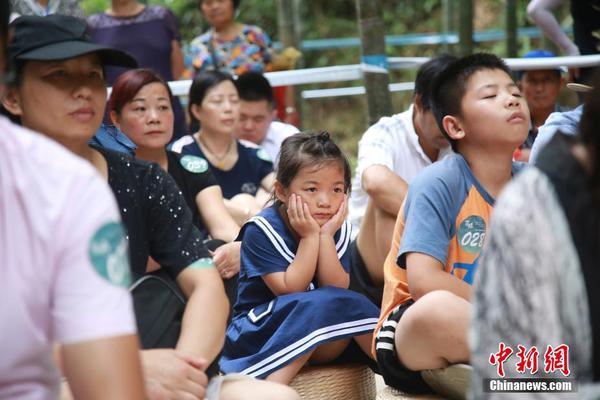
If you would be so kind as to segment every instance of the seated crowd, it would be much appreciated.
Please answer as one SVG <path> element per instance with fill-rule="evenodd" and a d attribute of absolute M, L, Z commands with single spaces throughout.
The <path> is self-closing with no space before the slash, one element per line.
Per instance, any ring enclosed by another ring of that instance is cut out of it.
<path fill-rule="evenodd" d="M 266 399 L 299 399 L 289 385 L 304 367 L 350 360 L 370 366 L 391 387 L 410 394 L 435 393 L 422 373 L 464 363 L 474 366 L 471 394 L 475 398 L 499 396 L 483 387 L 484 379 L 497 378 L 499 345 L 536 349 L 570 347 L 570 370 L 529 369 L 534 377 L 578 379 L 581 393 L 594 397 L 600 377 L 599 298 L 595 293 L 600 233 L 599 186 L 600 75 L 569 125 L 555 103 L 563 80 L 559 70 L 525 71 L 516 83 L 504 61 L 492 54 L 434 57 L 419 68 L 410 109 L 382 119 L 367 130 L 360 141 L 354 178 L 347 158 L 328 132 L 302 132 L 276 119 L 276 101 L 267 78 L 253 70 L 237 77 L 207 67 L 212 58 L 204 56 L 189 91 L 189 130 L 179 126 L 178 104 L 163 76 L 124 51 L 89 39 L 84 20 L 64 15 L 22 16 L 8 24 L 9 7 L 3 2 L 0 18 L 0 63 L 4 70 L 0 146 L 0 259 L 5 278 L 0 311 L 6 348 L 0 361 L 0 398 L 38 398 L 183 399 Z M 209 48 L 221 24 L 211 10 L 232 0 L 200 2 L 215 28 L 198 39 L 194 46 Z M 512 361 L 502 370 L 510 377 L 523 376 Z M 107 101 L 107 73 L 116 67 L 123 70 L 111 77 L 112 91 Z M 99 31 L 108 15 L 95 18 Z M 549 55 L 539 51 L 525 57 Z M 519 161 L 536 160 L 533 167 Z"/>

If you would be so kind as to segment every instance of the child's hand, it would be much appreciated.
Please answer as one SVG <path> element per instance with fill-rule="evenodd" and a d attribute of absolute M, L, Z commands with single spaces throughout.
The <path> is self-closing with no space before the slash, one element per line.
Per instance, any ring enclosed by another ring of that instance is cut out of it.
<path fill-rule="evenodd" d="M 340 205 L 337 211 L 330 220 L 326 222 L 322 227 L 321 225 L 320 231 L 321 235 L 326 234 L 333 235 L 339 230 L 343 223 L 347 215 L 347 195 L 344 195 L 344 199 Z"/>
<path fill-rule="evenodd" d="M 295 194 L 291 194 L 288 201 L 287 209 L 287 213 L 290 224 L 302 239 L 303 238 L 313 235 L 318 235 L 320 228 L 318 224 L 311 214 L 307 204 L 302 201 L 301 197 Z"/>

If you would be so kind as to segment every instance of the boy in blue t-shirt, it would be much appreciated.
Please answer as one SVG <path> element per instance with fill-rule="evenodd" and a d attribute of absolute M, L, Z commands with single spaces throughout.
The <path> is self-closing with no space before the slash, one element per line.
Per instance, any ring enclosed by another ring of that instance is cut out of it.
<path fill-rule="evenodd" d="M 382 309 L 373 349 L 381 372 L 387 384 L 409 393 L 432 392 L 421 376 L 420 372 L 469 361 L 468 328 L 471 310 L 471 286 L 485 237 L 494 201 L 503 187 L 511 178 L 515 169 L 512 159 L 514 148 L 523 142 L 527 134 L 529 122 L 529 111 L 518 87 L 510 77 L 508 68 L 502 60 L 492 54 L 474 54 L 451 63 L 435 80 L 432 99 L 433 113 L 442 132 L 450 142 L 455 154 L 426 168 L 411 184 L 407 197 L 399 213 L 393 235 L 392 246 L 384 265 L 385 282 Z"/>

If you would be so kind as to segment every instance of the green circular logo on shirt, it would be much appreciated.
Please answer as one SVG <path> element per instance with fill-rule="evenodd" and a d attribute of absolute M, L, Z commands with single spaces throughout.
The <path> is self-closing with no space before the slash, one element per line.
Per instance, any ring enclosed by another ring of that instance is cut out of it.
<path fill-rule="evenodd" d="M 189 265 L 189 268 L 196 269 L 201 269 L 210 268 L 214 267 L 213 259 L 209 258 L 201 258 Z"/>
<path fill-rule="evenodd" d="M 115 285 L 124 287 L 128 287 L 131 281 L 130 268 L 128 261 L 128 246 L 122 225 L 117 222 L 110 222 L 105 224 L 96 231 L 91 240 L 89 246 L 89 256 L 92 264 L 101 277 Z"/>
<path fill-rule="evenodd" d="M 458 231 L 458 241 L 461 248 L 469 253 L 480 253 L 485 238 L 486 230 L 486 224 L 482 217 L 475 215 L 471 215 L 461 222 Z"/>
<path fill-rule="evenodd" d="M 268 153 L 267 153 L 265 149 L 261 148 L 256 153 L 258 158 L 264 161 L 271 162 L 272 162 L 272 160 Z"/>
<path fill-rule="evenodd" d="M 184 169 L 190 172 L 195 173 L 203 173 L 207 171 L 209 167 L 208 162 L 203 158 L 191 155 L 186 155 L 181 158 L 180 162 Z"/>

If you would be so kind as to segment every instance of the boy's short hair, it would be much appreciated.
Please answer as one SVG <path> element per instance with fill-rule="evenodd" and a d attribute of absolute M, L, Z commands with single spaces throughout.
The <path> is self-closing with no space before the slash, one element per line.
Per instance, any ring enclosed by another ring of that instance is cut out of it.
<path fill-rule="evenodd" d="M 242 74 L 237 78 L 235 83 L 241 100 L 250 102 L 267 101 L 270 106 L 274 104 L 273 90 L 267 78 L 261 73 L 250 71 Z"/>
<path fill-rule="evenodd" d="M 436 76 L 440 74 L 450 63 L 458 59 L 454 56 L 446 54 L 442 54 L 429 60 L 418 69 L 415 81 L 414 92 L 413 96 L 419 95 L 424 110 L 431 110 L 431 101 L 433 85 L 433 82 Z"/>
<path fill-rule="evenodd" d="M 453 150 L 457 151 L 457 141 L 452 139 L 445 130 L 442 122 L 444 117 L 448 115 L 455 116 L 461 115 L 461 103 L 466 91 L 467 84 L 471 76 L 477 72 L 483 70 L 493 70 L 498 69 L 504 71 L 510 76 L 510 70 L 504 61 L 495 55 L 487 53 L 477 53 L 460 58 L 453 62 L 442 71 L 433 82 L 432 101 L 432 110 L 437 123 L 442 133 L 450 143 Z"/>

